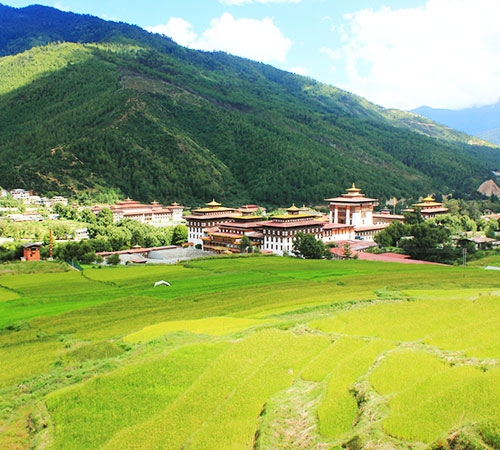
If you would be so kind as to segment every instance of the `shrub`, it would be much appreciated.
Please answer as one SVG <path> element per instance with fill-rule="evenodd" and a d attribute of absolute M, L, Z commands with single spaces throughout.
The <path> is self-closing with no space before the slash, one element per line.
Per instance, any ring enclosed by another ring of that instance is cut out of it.
<path fill-rule="evenodd" d="M 108 256 L 106 260 L 108 264 L 115 265 L 119 264 L 121 261 L 120 256 L 116 253 L 109 256 Z"/>

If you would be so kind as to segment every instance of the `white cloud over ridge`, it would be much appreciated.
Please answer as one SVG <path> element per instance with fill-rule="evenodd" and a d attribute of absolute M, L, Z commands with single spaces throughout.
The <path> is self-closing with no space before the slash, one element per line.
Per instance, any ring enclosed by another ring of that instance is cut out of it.
<path fill-rule="evenodd" d="M 324 47 L 322 51 L 338 64 L 340 59 L 344 61 L 349 80 L 340 87 L 356 93 L 384 106 L 409 109 L 422 105 L 455 109 L 494 103 L 500 98 L 500 28 L 497 21 L 500 16 L 500 0 L 428 0 L 424 7 L 394 10 L 384 7 L 376 11 L 367 9 L 345 16 L 347 24 L 340 28 L 342 46 L 334 51 Z"/>
<path fill-rule="evenodd" d="M 309 76 L 311 75 L 309 70 L 306 68 L 301 66 L 297 66 L 290 69 L 288 70 L 291 72 L 300 75 L 305 76 Z"/>
<path fill-rule="evenodd" d="M 160 25 L 149 27 L 148 26 L 147 30 L 154 33 L 162 34 L 169 37 L 173 39 L 179 44 L 183 46 L 189 46 L 196 41 L 198 36 L 194 30 L 192 25 L 188 22 L 181 18 L 171 17 L 165 25 Z"/>
<path fill-rule="evenodd" d="M 243 18 L 235 19 L 230 13 L 225 13 L 219 18 L 211 20 L 209 28 L 199 36 L 194 30 L 190 23 L 180 18 L 170 18 L 166 24 L 149 27 L 149 31 L 166 35 L 181 45 L 200 50 L 211 51 L 219 50 L 258 61 L 268 63 L 277 62 L 282 63 L 286 61 L 287 54 L 292 45 L 291 40 L 285 37 L 271 19 L 267 17 L 261 20 Z"/>

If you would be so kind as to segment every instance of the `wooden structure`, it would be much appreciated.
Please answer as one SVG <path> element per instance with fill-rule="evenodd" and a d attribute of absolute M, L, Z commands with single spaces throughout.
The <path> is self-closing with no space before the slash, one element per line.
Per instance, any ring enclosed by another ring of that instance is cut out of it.
<path fill-rule="evenodd" d="M 38 261 L 41 259 L 40 256 L 40 248 L 43 244 L 43 242 L 38 242 L 36 243 L 32 243 L 22 244 L 23 250 L 23 254 L 24 260 L 29 261 Z"/>

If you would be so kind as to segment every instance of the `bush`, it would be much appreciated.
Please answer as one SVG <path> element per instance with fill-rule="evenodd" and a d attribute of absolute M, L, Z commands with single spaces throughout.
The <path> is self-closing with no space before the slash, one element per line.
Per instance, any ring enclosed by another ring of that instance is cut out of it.
<path fill-rule="evenodd" d="M 108 264 L 115 265 L 119 264 L 121 261 L 120 256 L 116 253 L 109 256 L 108 256 L 106 260 Z"/>

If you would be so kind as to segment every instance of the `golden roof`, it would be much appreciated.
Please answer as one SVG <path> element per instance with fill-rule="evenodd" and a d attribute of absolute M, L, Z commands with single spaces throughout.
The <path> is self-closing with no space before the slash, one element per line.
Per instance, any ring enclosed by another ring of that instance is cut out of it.
<path fill-rule="evenodd" d="M 354 183 L 353 183 L 352 187 L 347 189 L 347 193 L 342 195 L 345 197 L 353 197 L 364 196 L 364 194 L 361 194 L 361 189 L 357 188 Z"/>
<path fill-rule="evenodd" d="M 287 208 L 287 211 L 296 212 L 301 210 L 300 208 L 296 207 L 294 203 L 293 203 L 291 207 Z"/>
<path fill-rule="evenodd" d="M 192 211 L 200 213 L 207 212 L 216 212 L 233 211 L 233 209 L 232 208 L 220 207 L 208 207 L 210 208 L 205 208 L 195 209 Z"/>
<path fill-rule="evenodd" d="M 424 208 L 435 207 L 439 207 L 443 205 L 442 203 L 438 202 L 436 202 L 434 198 L 430 195 L 423 199 L 423 201 L 412 205 L 414 207 Z"/>
<path fill-rule="evenodd" d="M 211 202 L 207 203 L 206 202 L 206 206 L 214 207 L 221 206 L 221 204 L 215 201 L 215 200 L 214 198 Z"/>
<path fill-rule="evenodd" d="M 276 219 L 288 219 L 307 218 L 311 218 L 314 216 L 311 214 L 284 214 L 280 215 L 276 215 L 271 217 L 271 220 Z"/>

